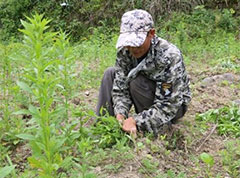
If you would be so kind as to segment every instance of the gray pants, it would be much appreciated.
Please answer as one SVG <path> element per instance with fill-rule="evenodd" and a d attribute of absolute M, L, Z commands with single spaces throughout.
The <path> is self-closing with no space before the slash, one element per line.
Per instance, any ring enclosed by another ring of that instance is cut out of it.
<path fill-rule="evenodd" d="M 135 78 L 135 79 L 130 82 L 129 87 L 130 94 L 135 108 L 135 113 L 139 113 L 149 108 L 153 105 L 153 102 L 155 97 L 156 83 L 153 81 L 140 74 Z M 96 113 L 98 116 L 106 114 L 106 110 L 109 114 L 109 115 L 114 116 L 114 111 L 111 93 L 112 91 L 115 74 L 116 69 L 113 67 L 109 67 L 105 72 L 102 80 L 99 92 L 98 102 L 97 106 Z M 177 121 L 176 120 L 184 115 L 188 107 L 184 105 L 179 108 L 175 118 L 171 121 L 173 122 Z M 103 110 L 100 109 L 103 108 Z"/>

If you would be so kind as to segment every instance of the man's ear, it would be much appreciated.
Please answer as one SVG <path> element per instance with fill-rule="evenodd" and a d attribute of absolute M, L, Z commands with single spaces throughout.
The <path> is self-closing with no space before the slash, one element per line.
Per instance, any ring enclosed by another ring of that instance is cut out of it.
<path fill-rule="evenodd" d="M 149 33 L 149 37 L 152 38 L 155 36 L 155 29 L 154 28 L 150 30 Z"/>

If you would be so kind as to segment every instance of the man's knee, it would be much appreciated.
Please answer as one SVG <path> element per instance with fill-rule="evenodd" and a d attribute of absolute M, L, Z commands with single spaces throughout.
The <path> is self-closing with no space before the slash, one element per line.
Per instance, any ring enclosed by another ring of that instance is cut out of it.
<path fill-rule="evenodd" d="M 104 75 L 103 79 L 104 78 L 105 79 L 110 79 L 108 78 L 113 79 L 115 74 L 116 68 L 114 67 L 109 67 L 105 70 Z"/>
<path fill-rule="evenodd" d="M 180 107 L 177 112 L 175 117 L 171 120 L 171 123 L 176 124 L 179 120 L 179 119 L 183 117 L 188 109 L 188 106 L 184 104 L 181 106 Z"/>

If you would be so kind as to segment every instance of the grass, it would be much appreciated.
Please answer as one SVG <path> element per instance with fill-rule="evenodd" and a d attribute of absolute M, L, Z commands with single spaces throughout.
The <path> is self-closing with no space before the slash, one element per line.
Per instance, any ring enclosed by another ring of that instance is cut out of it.
<path fill-rule="evenodd" d="M 237 140 L 222 132 L 225 136 L 214 134 L 217 139 L 231 139 L 231 142 L 226 142 L 222 150 L 210 155 L 214 158 L 215 162 L 209 169 L 199 157 L 200 153 L 195 152 L 199 140 L 219 115 L 224 115 L 220 129 L 227 129 L 228 118 L 238 118 L 237 113 L 233 108 L 213 110 L 200 116 L 206 118 L 199 124 L 194 120 L 196 112 L 190 108 L 190 112 L 178 126 L 154 139 L 151 135 L 139 136 L 136 140 L 132 139 L 122 131 L 114 118 L 108 116 L 99 118 L 93 113 L 94 107 L 88 105 L 89 100 L 94 100 L 92 105 L 96 105 L 96 95 L 87 96 L 83 94 L 87 89 L 97 93 L 104 70 L 115 63 L 116 53 L 115 45 L 117 40 L 118 34 L 110 36 L 103 34 L 96 29 L 94 33 L 77 44 L 70 44 L 66 35 L 61 32 L 57 34 L 42 33 L 43 38 L 35 39 L 35 43 L 28 39 L 23 43 L 12 43 L 8 45 L 1 45 L 0 52 L 1 57 L 0 70 L 1 74 L 0 101 L 1 110 L 0 117 L 0 169 L 2 177 L 62 177 L 111 177 L 123 174 L 133 174 L 140 177 L 187 177 L 206 176 L 206 169 L 210 176 L 217 172 L 222 176 L 228 174 L 234 177 L 239 176 L 239 144 Z M 167 38 L 182 49 L 186 65 L 190 73 L 197 76 L 199 81 L 201 81 L 199 74 L 205 71 L 209 71 L 213 73 L 231 72 L 239 75 L 240 42 L 235 37 L 235 33 L 219 29 L 205 38 L 189 38 L 180 40 L 183 34 L 171 32 L 166 33 L 164 26 L 161 31 L 157 32 L 162 38 Z M 23 152 L 22 147 L 31 147 L 27 160 L 23 161 L 18 151 Z M 25 31 L 26 37 L 30 38 L 35 32 L 29 32 Z M 220 87 L 225 87 L 229 85 L 225 80 Z M 29 26 L 35 20 L 31 19 L 25 26 Z M 239 90 L 239 85 L 232 84 L 234 89 Z M 197 85 L 192 85 L 194 95 Z M 80 100 L 77 104 L 72 101 L 77 98 Z M 208 94 L 199 99 L 204 100 Z M 223 171 L 218 172 L 219 168 L 223 168 Z M 39 43 L 42 47 L 39 53 L 39 48 Z M 233 133 L 239 134 L 239 129 Z M 46 37 L 45 41 L 38 40 Z M 205 149 L 210 150 L 206 145 Z M 21 166 L 20 162 L 25 162 Z M 95 122 L 98 118 L 99 122 Z"/>
<path fill-rule="evenodd" d="M 240 152 L 240 144 L 239 140 L 235 140 L 237 141 L 229 141 L 225 143 L 225 145 L 226 149 L 222 150 L 220 153 L 222 157 L 222 162 L 224 166 L 224 168 L 232 177 L 236 177 L 240 175 L 240 169 L 239 171 L 240 165 L 240 160 L 239 162 Z"/>
<path fill-rule="evenodd" d="M 74 46 L 74 49 L 75 57 L 78 61 L 79 62 L 81 67 L 80 70 L 79 75 L 83 82 L 80 85 L 82 90 L 83 89 L 96 88 L 100 85 L 101 77 L 105 69 L 110 66 L 113 66 L 115 62 L 116 56 L 116 51 L 115 46 L 117 38 L 117 34 L 113 37 L 108 38 L 107 36 L 103 39 L 99 39 L 99 35 L 100 37 L 102 35 L 96 30 L 94 34 L 85 39 L 79 44 Z"/>

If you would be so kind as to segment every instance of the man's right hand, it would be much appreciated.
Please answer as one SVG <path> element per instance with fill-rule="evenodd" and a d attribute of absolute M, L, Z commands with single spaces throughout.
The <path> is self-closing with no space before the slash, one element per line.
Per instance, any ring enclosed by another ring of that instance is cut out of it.
<path fill-rule="evenodd" d="M 125 118 L 122 114 L 118 114 L 117 113 L 116 118 L 119 122 L 121 124 L 123 124 L 123 122 L 125 119 Z"/>

